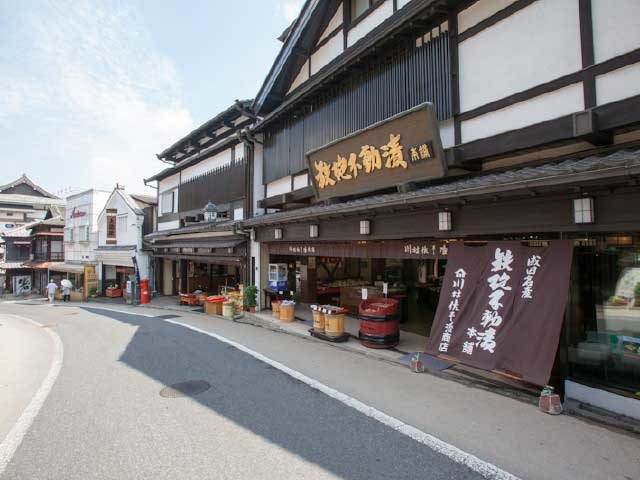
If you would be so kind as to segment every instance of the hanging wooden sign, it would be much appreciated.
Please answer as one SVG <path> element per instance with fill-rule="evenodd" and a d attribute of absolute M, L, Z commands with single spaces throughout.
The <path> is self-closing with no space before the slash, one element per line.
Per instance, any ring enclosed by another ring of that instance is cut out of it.
<path fill-rule="evenodd" d="M 376 124 L 330 143 L 306 155 L 316 195 L 320 199 L 364 193 L 410 182 L 421 181 L 446 175 L 447 170 L 441 143 L 437 119 L 431 104 L 427 103 L 396 115 Z"/>

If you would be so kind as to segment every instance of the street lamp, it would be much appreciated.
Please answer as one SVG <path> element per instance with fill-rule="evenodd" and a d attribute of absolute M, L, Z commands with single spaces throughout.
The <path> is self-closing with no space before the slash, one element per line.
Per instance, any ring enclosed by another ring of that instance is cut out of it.
<path fill-rule="evenodd" d="M 218 209 L 216 205 L 210 201 L 209 201 L 202 211 L 204 211 L 205 219 L 207 222 L 211 222 L 216 221 L 218 213 Z"/>

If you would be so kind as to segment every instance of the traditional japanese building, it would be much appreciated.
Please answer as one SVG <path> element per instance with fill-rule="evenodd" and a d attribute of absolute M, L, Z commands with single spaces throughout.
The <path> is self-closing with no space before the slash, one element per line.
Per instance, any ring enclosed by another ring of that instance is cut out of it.
<path fill-rule="evenodd" d="M 98 283 L 98 292 L 103 293 L 108 286 L 120 289 L 124 289 L 130 277 L 145 279 L 149 279 L 152 275 L 150 263 L 150 252 L 144 242 L 144 235 L 152 233 L 155 229 L 157 201 L 154 197 L 128 193 L 123 186 L 117 185 L 105 203 L 104 207 L 98 216 L 98 238 L 96 254 Z"/>
<path fill-rule="evenodd" d="M 571 279 L 548 295 L 567 303 L 556 335 L 544 341 L 545 356 L 556 356 L 551 382 L 571 397 L 640 418 L 640 401 L 635 397 L 640 371 L 640 211 L 640 35 L 635 19 L 640 15 L 640 4 L 632 0 L 513 0 L 509 1 L 417 0 L 308 0 L 296 20 L 281 37 L 284 44 L 252 106 L 262 120 L 254 129 L 254 216 L 242 222 L 252 231 L 251 262 L 259 269 L 254 279 L 263 291 L 267 289 L 269 264 L 286 266 L 289 288 L 307 302 L 336 302 L 355 309 L 363 286 L 371 293 L 385 282 L 404 303 L 404 330 L 427 336 L 441 327 L 434 323 L 451 246 L 511 241 L 525 248 L 544 248 L 566 240 L 572 248 Z M 457 351 L 449 356 L 460 359 L 470 352 Z M 520 372 L 500 372 L 514 378 Z"/>
<path fill-rule="evenodd" d="M 159 294 L 172 295 L 199 290 L 216 294 L 221 287 L 237 285 L 245 281 L 247 273 L 246 236 L 239 228 L 241 221 L 252 212 L 251 205 L 250 177 L 252 170 L 252 156 L 246 145 L 246 128 L 254 122 L 255 117 L 250 109 L 251 101 L 238 101 L 157 155 L 159 160 L 170 166 L 145 181 L 157 182 L 159 206 L 155 232 L 148 234 L 145 238 L 153 252 L 153 287 Z"/>

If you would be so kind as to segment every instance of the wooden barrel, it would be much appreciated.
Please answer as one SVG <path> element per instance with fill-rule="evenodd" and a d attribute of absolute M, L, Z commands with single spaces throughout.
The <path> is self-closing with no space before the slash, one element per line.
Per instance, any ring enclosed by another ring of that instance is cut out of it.
<path fill-rule="evenodd" d="M 314 310 L 312 311 L 313 319 L 313 329 L 317 332 L 324 332 L 325 328 L 325 315 L 322 311 L 318 310 Z"/>
<path fill-rule="evenodd" d="M 399 304 L 398 300 L 383 298 L 374 298 L 376 299 L 363 300 L 359 307 L 359 318 L 360 322 L 359 337 L 362 344 L 369 348 L 393 348 L 398 344 L 400 339 L 398 310 Z"/>
<path fill-rule="evenodd" d="M 345 313 L 324 313 L 325 321 L 325 334 L 330 337 L 337 337 L 341 336 L 344 332 L 344 325 Z"/>
<path fill-rule="evenodd" d="M 279 300 L 273 300 L 271 303 L 272 312 L 272 316 L 276 318 L 279 318 L 280 314 L 280 305 L 281 301 Z"/>
<path fill-rule="evenodd" d="M 222 312 L 223 317 L 232 318 L 233 316 L 233 302 L 229 301 L 227 301 L 223 303 Z"/>
<path fill-rule="evenodd" d="M 280 310 L 279 315 L 279 319 L 284 322 L 293 322 L 295 319 L 295 304 L 281 304 L 279 310 Z"/>

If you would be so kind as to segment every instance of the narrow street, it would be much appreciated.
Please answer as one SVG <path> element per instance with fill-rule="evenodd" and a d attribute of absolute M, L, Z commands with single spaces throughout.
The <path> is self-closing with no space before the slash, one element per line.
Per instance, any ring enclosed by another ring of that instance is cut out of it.
<path fill-rule="evenodd" d="M 640 478 L 639 439 L 567 416 L 549 417 L 527 404 L 430 376 L 412 374 L 409 370 L 314 342 L 197 314 L 180 314 L 152 309 L 106 308 L 90 304 L 83 306 L 0 304 L 1 339 L 13 338 L 39 366 L 28 370 L 42 382 L 55 353 L 44 331 L 60 336 L 64 349 L 62 368 L 39 412 L 1 475 L 1 479 L 168 478 L 287 478 L 401 479 L 542 478 Z M 24 389 L 36 392 L 38 381 L 29 378 L 21 392 L 12 390 L 12 372 L 3 368 L 0 378 L 3 402 L 0 425 L 3 438 L 29 400 Z M 406 428 L 395 429 L 363 413 L 358 402 L 433 436 L 419 442 L 408 437 Z M 195 391 L 182 397 L 178 391 L 161 394 L 164 387 L 188 381 Z M 2 467 L 4 442 L 0 448 L 0 472 Z M 434 444 L 443 447 L 442 454 L 433 450 Z"/>

